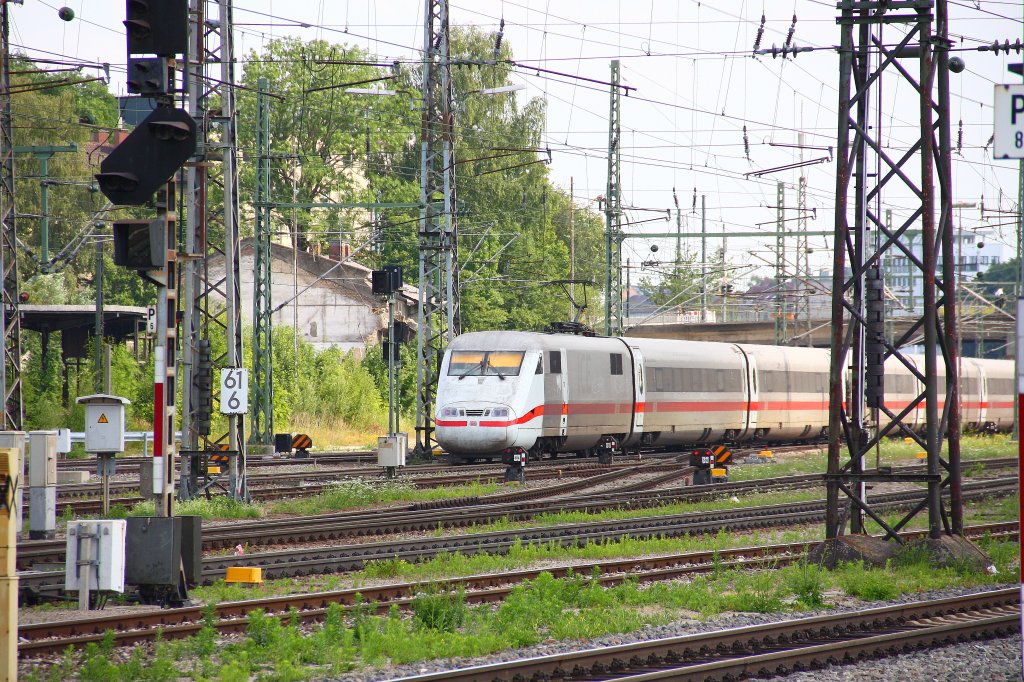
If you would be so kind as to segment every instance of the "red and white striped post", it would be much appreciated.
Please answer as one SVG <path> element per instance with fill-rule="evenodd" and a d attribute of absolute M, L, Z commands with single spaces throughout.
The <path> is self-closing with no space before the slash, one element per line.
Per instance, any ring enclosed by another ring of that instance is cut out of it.
<path fill-rule="evenodd" d="M 157 285 L 156 324 L 156 338 L 154 346 L 154 446 L 152 491 L 156 516 L 173 516 L 172 501 L 174 490 L 175 415 L 176 352 L 177 344 L 177 275 L 176 258 L 177 238 L 175 204 L 175 183 L 173 178 L 157 198 L 158 220 L 164 220 L 164 252 L 167 256 L 162 270 L 148 272 L 147 278 Z"/>
<path fill-rule="evenodd" d="M 154 439 L 152 475 L 154 497 L 157 502 L 157 513 L 159 514 L 160 500 L 164 492 L 165 468 L 165 441 L 164 426 L 166 422 L 165 407 L 166 403 L 165 394 L 166 368 L 166 349 L 162 343 L 154 348 Z"/>

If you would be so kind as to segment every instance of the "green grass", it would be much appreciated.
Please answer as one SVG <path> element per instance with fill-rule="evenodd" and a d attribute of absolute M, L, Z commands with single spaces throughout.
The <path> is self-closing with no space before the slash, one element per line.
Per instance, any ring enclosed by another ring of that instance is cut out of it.
<path fill-rule="evenodd" d="M 500 489 L 500 484 L 474 482 L 461 485 L 424 489 L 417 489 L 407 482 L 383 481 L 365 481 L 358 478 L 332 486 L 316 496 L 284 500 L 271 505 L 270 512 L 277 514 L 311 515 L 392 502 L 415 502 L 485 495 L 493 493 Z"/>
<path fill-rule="evenodd" d="M 593 513 L 582 511 L 566 511 L 540 514 L 527 521 L 513 522 L 506 517 L 489 523 L 470 527 L 467 532 L 485 532 L 598 521 L 653 517 L 696 512 L 711 511 L 737 508 L 737 503 L 727 498 L 713 500 L 681 503 L 675 503 L 640 509 L 614 509 Z M 816 489 L 807 490 L 780 491 L 743 496 L 743 507 L 780 504 L 822 499 L 824 495 L 822 490 Z"/>
<path fill-rule="evenodd" d="M 922 557 L 913 556 L 878 570 L 851 563 L 831 572 L 803 564 L 753 572 L 723 569 L 685 581 L 664 582 L 643 586 L 631 581 L 606 589 L 589 576 L 579 574 L 558 580 L 547 573 L 517 586 L 500 605 L 467 605 L 464 594 L 435 587 L 416 597 L 410 616 L 393 609 L 385 616 L 376 616 L 368 604 L 346 617 L 337 605 L 330 607 L 323 626 L 300 626 L 294 617 L 281 619 L 253 612 L 243 640 L 217 644 L 210 629 L 185 642 L 158 643 L 153 655 L 134 654 L 127 662 L 116 663 L 105 643 L 91 646 L 82 654 L 70 654 L 47 671 L 36 672 L 29 680 L 55 680 L 70 670 L 77 670 L 83 680 L 172 679 L 175 673 L 208 680 L 292 680 L 328 678 L 362 666 L 411 663 L 428 659 L 481 655 L 551 640 L 581 640 L 684 619 L 700 621 L 727 612 L 797 612 L 851 597 L 871 601 L 955 586 L 983 585 L 1016 580 L 1016 545 L 982 541 L 983 546 L 997 562 L 996 576 L 963 568 L 935 569 Z"/>
<path fill-rule="evenodd" d="M 475 482 L 457 486 L 449 486 L 427 489 L 418 489 L 405 482 L 369 481 L 354 479 L 337 484 L 314 496 L 284 500 L 274 503 L 242 503 L 220 495 L 211 499 L 201 498 L 175 504 L 175 515 L 199 516 L 206 520 L 221 519 L 261 518 L 269 514 L 298 515 L 311 515 L 401 501 L 413 502 L 486 495 L 500 490 L 499 484 Z M 155 512 L 154 503 L 149 499 L 134 505 L 130 510 L 116 504 L 106 517 L 110 518 L 124 518 L 128 516 L 152 516 Z M 68 520 L 75 517 L 69 505 L 62 513 L 61 519 Z"/>
<path fill-rule="evenodd" d="M 731 466 L 729 470 L 730 480 L 751 480 L 805 474 L 824 473 L 827 468 L 827 454 L 824 446 L 796 456 L 780 456 L 779 461 L 763 464 L 739 464 Z M 1007 457 L 1016 455 L 1016 444 L 1010 441 L 1009 435 L 1001 434 L 993 436 L 964 435 L 961 441 L 961 451 L 963 459 L 975 460 Z M 897 466 L 911 465 L 919 462 L 914 455 L 923 449 L 916 443 L 906 443 L 901 439 L 888 439 L 880 445 L 881 464 Z M 873 451 L 868 458 L 868 466 L 873 468 L 877 462 Z M 974 475 L 981 467 L 965 469 L 965 475 Z M 943 455 L 948 451 L 944 446 Z"/>
<path fill-rule="evenodd" d="M 263 505 L 256 503 L 248 503 L 240 502 L 224 496 L 218 496 L 210 499 L 198 498 L 175 504 L 174 511 L 175 516 L 198 516 L 204 519 L 227 519 L 262 518 L 266 513 Z M 127 515 L 134 516 L 155 516 L 154 502 L 150 499 L 134 505 Z"/>

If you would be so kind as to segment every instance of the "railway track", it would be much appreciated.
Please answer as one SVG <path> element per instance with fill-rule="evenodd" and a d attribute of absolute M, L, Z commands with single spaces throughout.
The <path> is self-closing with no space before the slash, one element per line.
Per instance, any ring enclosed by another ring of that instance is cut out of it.
<path fill-rule="evenodd" d="M 350 480 L 360 475 L 355 469 L 327 472 L 291 472 L 250 478 L 250 492 L 254 500 L 262 502 L 315 495 L 325 491 L 345 480 Z M 101 489 L 98 483 L 62 486 L 57 505 L 59 511 L 69 508 L 75 516 L 101 513 L 102 501 L 96 498 Z M 610 466 L 593 463 L 579 463 L 560 466 L 548 466 L 531 472 L 530 480 L 545 480 L 569 478 L 589 478 L 605 472 L 615 472 L 635 469 L 636 464 L 618 463 Z M 504 481 L 503 469 L 499 471 L 478 471 L 437 476 L 404 477 L 396 480 L 408 483 L 417 488 L 433 488 L 479 482 L 486 483 Z M 679 470 L 680 464 L 649 461 L 644 464 L 649 471 L 665 471 L 670 473 Z M 144 500 L 141 496 L 112 497 L 109 504 L 130 507 Z M 111 493 L 138 490 L 138 482 L 130 481 L 111 486 Z M 374 479 L 381 477 L 380 471 L 372 471 Z M 280 485 L 288 480 L 297 482 L 290 485 Z M 450 467 L 442 470 L 450 471 Z"/>
<path fill-rule="evenodd" d="M 544 656 L 402 678 L 406 682 L 515 682 L 523 680 L 615 680 L 633 682 L 656 680 L 691 681 L 733 680 L 780 675 L 854 662 L 866 658 L 879 658 L 973 640 L 1009 636 L 1020 631 L 1019 590 L 1013 588 L 957 597 L 916 602 L 727 630 Z"/>
<path fill-rule="evenodd" d="M 573 511 L 593 513 L 613 509 L 642 509 L 674 503 L 702 501 L 727 495 L 748 494 L 772 490 L 800 489 L 820 486 L 820 475 L 814 474 L 701 486 L 646 490 L 640 487 L 655 488 L 688 475 L 690 469 L 679 467 L 676 471 L 661 474 L 653 478 L 618 487 L 615 491 L 574 496 L 571 500 L 563 497 L 590 487 L 607 483 L 624 474 L 621 470 L 602 473 L 586 479 L 480 497 L 457 498 L 384 509 L 348 511 L 310 517 L 298 517 L 241 522 L 205 526 L 203 534 L 203 551 L 232 548 L 239 544 L 255 547 L 281 544 L 318 543 L 373 536 L 478 526 L 498 521 L 526 521 L 546 513 Z M 25 571 L 38 563 L 64 563 L 65 540 L 22 541 L 18 546 L 18 568 Z M 626 474 L 653 470 L 637 467 L 626 470 Z M 551 498 L 541 502 L 536 498 Z"/>
<path fill-rule="evenodd" d="M 242 542 L 257 546 L 262 545 L 325 541 L 406 532 L 433 530 L 439 527 L 462 527 L 485 523 L 506 517 L 525 503 L 537 498 L 561 496 L 605 484 L 633 474 L 657 471 L 643 466 L 598 473 L 590 477 L 549 486 L 498 493 L 482 497 L 459 498 L 409 505 L 405 507 L 354 511 L 309 517 L 297 517 L 215 525 L 204 528 L 203 551 L 231 548 Z M 65 540 L 57 539 L 21 542 L 18 547 L 19 567 L 26 569 L 37 563 L 59 563 L 64 561 Z M 688 467 L 674 467 L 674 470 L 637 482 L 620 485 L 616 488 L 615 499 L 622 499 L 640 488 L 664 484 L 684 478 L 693 471 Z M 547 511 L 555 511 L 565 506 L 565 502 L 548 502 L 520 512 L 520 516 L 525 519 Z"/>
<path fill-rule="evenodd" d="M 641 518 L 631 518 L 436 537 L 419 537 L 353 544 L 328 545 L 252 553 L 241 556 L 208 556 L 203 559 L 202 581 L 207 584 L 222 578 L 228 566 L 261 566 L 264 578 L 292 577 L 358 570 L 370 562 L 384 559 L 417 562 L 453 552 L 503 554 L 518 544 L 547 543 L 566 547 L 621 540 L 627 538 L 641 539 L 755 530 L 824 522 L 825 500 L 807 502 L 705 512 L 692 512 Z M 40 594 L 59 592 L 65 582 L 63 569 L 19 572 L 22 590 Z M 1017 489 L 1016 477 L 964 484 L 964 499 L 975 499 L 996 494 L 1011 494 Z M 298 542 L 318 542 L 332 532 L 359 533 L 359 523 L 344 522 L 311 530 L 292 527 L 285 531 Z M 897 509 L 918 503 L 925 497 L 921 491 L 876 494 L 872 499 L 878 510 Z M 430 529 L 421 516 L 413 522 L 423 530 Z M 241 538 L 236 527 L 229 527 L 234 539 L 227 542 L 237 542 Z M 469 516 L 469 509 L 455 509 L 456 516 Z M 392 522 L 399 527 L 406 522 L 396 519 Z M 518 518 L 513 514 L 506 514 L 511 520 Z M 367 534 L 365 518 L 362 533 Z"/>
<path fill-rule="evenodd" d="M 453 579 L 443 583 L 446 589 L 463 591 L 468 603 L 499 602 L 517 585 L 536 578 L 544 571 L 562 579 L 570 574 L 591 576 L 605 586 L 617 585 L 628 579 L 647 583 L 727 568 L 759 568 L 784 565 L 805 557 L 808 543 L 791 543 L 628 559 L 603 560 L 579 565 L 517 571 Z M 186 607 L 139 614 L 96 615 L 86 619 L 19 626 L 19 652 L 22 658 L 60 653 L 69 645 L 79 647 L 100 640 L 109 629 L 120 647 L 154 639 L 158 628 L 163 638 L 180 638 L 195 634 L 204 625 L 205 611 L 203 607 Z M 338 604 L 347 609 L 359 603 L 372 603 L 381 614 L 394 606 L 407 607 L 418 593 L 437 586 L 424 581 L 300 595 L 293 595 L 218 604 L 213 614 L 215 627 L 222 632 L 237 632 L 245 629 L 250 611 L 257 610 L 282 617 L 297 617 L 303 622 L 322 621 L 329 604 Z M 993 536 L 1014 539 L 1019 535 L 1016 522 L 967 527 L 965 534 L 969 537 Z M 926 531 L 914 531 L 901 534 L 906 539 L 923 537 Z"/>

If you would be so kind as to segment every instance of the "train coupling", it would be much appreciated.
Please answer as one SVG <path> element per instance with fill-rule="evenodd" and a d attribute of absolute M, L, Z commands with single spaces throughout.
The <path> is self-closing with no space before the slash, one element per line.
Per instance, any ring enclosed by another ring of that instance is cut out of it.
<path fill-rule="evenodd" d="M 505 473 L 505 482 L 525 483 L 525 469 L 528 458 L 528 453 L 523 447 L 510 447 L 503 452 L 502 459 L 507 466 Z"/>

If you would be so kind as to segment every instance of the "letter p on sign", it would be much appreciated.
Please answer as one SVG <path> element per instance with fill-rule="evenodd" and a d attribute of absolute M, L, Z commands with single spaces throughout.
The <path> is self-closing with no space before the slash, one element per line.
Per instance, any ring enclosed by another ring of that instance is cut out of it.
<path fill-rule="evenodd" d="M 1014 85 L 996 85 L 994 103 L 994 142 L 993 147 L 995 159 L 1024 159 L 1024 83 Z"/>

